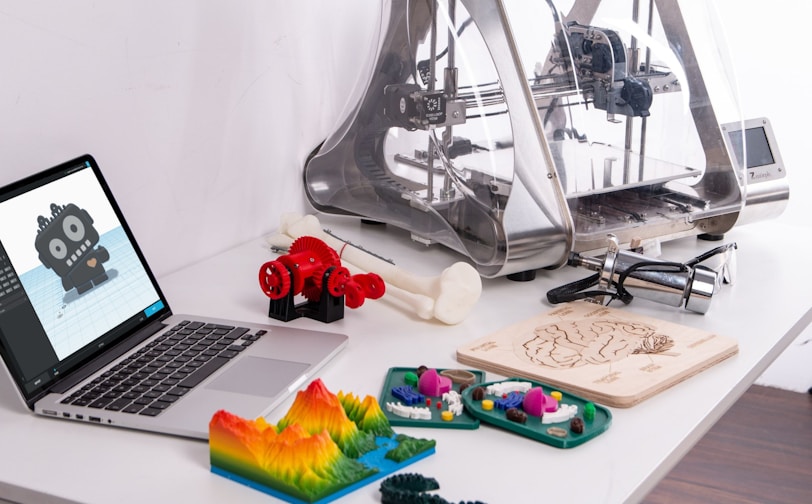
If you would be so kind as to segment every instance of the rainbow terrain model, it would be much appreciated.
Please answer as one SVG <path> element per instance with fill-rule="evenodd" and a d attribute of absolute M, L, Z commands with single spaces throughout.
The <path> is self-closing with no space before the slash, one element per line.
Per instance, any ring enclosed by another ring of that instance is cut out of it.
<path fill-rule="evenodd" d="M 351 394 L 332 394 L 318 378 L 297 395 L 291 408 L 275 427 L 262 418 L 247 420 L 222 410 L 217 412 L 210 421 L 209 435 L 211 471 L 290 502 L 329 502 L 375 480 L 385 476 L 433 453 L 435 441 L 395 434 L 376 400 L 369 395 L 362 400 Z"/>

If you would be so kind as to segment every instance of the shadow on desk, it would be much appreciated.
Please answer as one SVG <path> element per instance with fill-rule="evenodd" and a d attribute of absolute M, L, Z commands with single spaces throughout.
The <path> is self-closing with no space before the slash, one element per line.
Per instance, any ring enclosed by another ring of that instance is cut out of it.
<path fill-rule="evenodd" d="M 642 502 L 649 504 L 682 503 L 759 503 L 808 504 L 812 499 L 812 395 L 761 386 L 752 386 Z"/>
<path fill-rule="evenodd" d="M 6 374 L 4 369 L 0 368 L 0 409 L 15 412 L 19 412 L 23 413 L 28 411 L 14 387 L 14 385 Z M 0 366 L 4 366 L 1 362 Z"/>

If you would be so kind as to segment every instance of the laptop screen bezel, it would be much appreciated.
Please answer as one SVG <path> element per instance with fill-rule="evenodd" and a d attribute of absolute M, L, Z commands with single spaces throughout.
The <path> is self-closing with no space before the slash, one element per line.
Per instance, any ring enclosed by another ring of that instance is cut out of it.
<path fill-rule="evenodd" d="M 148 316 L 139 317 L 135 313 L 133 318 L 124 321 L 60 361 L 58 375 L 53 375 L 39 387 L 29 390 L 15 358 L 0 339 L 0 355 L 12 379 L 28 407 L 32 409 L 37 400 L 48 393 L 55 387 L 70 379 L 80 370 L 92 362 L 97 363 L 104 354 L 116 354 L 115 349 L 133 338 L 138 338 L 138 334 L 171 314 L 171 309 L 129 226 L 96 161 L 91 154 L 85 154 L 12 183 L 0 188 L 0 202 L 13 198 L 83 169 L 91 169 L 121 226 L 158 297 L 155 311 Z"/>

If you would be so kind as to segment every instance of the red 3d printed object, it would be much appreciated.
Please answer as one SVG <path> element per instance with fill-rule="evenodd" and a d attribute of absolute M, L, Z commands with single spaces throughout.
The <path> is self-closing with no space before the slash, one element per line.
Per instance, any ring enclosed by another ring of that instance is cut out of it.
<path fill-rule="evenodd" d="M 269 316 L 279 320 L 288 321 L 303 316 L 326 322 L 330 322 L 343 318 L 344 305 L 354 309 L 360 307 L 367 298 L 379 299 L 385 293 L 385 284 L 379 275 L 372 273 L 351 275 L 348 269 L 341 265 L 339 254 L 320 239 L 310 236 L 302 236 L 292 243 L 287 254 L 263 264 L 259 271 L 259 284 L 264 294 L 270 298 Z M 296 305 L 294 298 L 299 294 L 307 300 Z"/>

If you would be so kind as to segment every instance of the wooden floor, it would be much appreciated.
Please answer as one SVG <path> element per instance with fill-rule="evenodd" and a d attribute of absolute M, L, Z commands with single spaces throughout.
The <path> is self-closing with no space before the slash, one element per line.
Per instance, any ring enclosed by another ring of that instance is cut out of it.
<path fill-rule="evenodd" d="M 757 503 L 812 504 L 812 395 L 753 385 L 671 472 L 644 500 L 645 504 L 698 503 Z"/>

